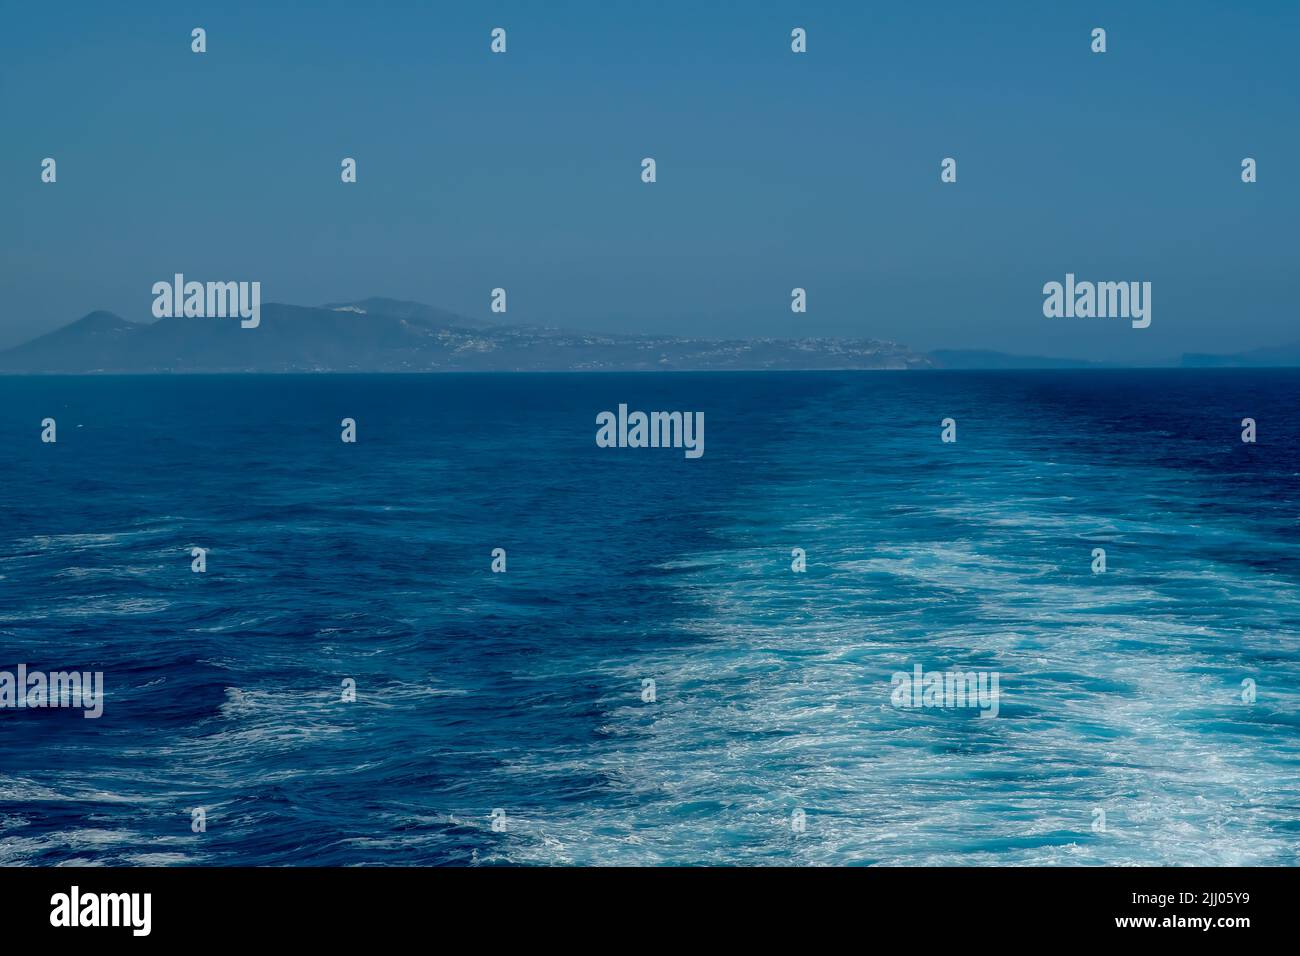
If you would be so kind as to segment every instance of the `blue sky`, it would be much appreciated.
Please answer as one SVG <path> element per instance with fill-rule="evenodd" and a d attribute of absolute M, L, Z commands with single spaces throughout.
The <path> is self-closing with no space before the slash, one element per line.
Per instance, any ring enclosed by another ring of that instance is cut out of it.
<path fill-rule="evenodd" d="M 319 3 L 256 3 L 8 4 L 0 37 L 0 347 L 103 308 L 147 321 L 153 283 L 179 271 L 194 279 L 261 280 L 264 300 L 308 304 L 386 294 L 486 317 L 492 287 L 508 288 L 511 319 L 615 331 L 741 336 L 876 335 L 923 349 L 951 347 L 1112 359 L 1243 349 L 1300 339 L 1297 305 L 1300 133 L 1300 4 L 1292 3 L 845 3 Z M 1141 332 L 1120 321 L 1044 319 L 1041 286 L 1069 271 L 1083 279 L 1152 281 L 1153 326 Z M 489 30 L 508 29 L 508 54 L 489 54 Z M 791 287 L 808 289 L 809 313 L 790 313 Z M 791 27 L 808 29 L 808 54 L 790 53 Z M 339 182 L 342 157 L 358 159 L 359 183 Z M 1240 183 L 1242 157 L 1258 159 L 1259 183 Z M 958 159 L 958 183 L 939 183 L 940 160 Z M 40 183 L 40 160 L 58 159 L 58 184 Z M 208 53 L 190 53 L 192 27 L 208 29 Z M 640 182 L 641 157 L 657 159 L 658 183 Z M 1108 30 L 1108 53 L 1090 53 L 1090 30 Z"/>

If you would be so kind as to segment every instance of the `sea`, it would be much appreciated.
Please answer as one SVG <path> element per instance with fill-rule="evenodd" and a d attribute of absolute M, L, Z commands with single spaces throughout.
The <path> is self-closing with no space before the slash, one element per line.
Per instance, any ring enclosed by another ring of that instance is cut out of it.
<path fill-rule="evenodd" d="M 1300 370 L 1156 370 L 0 377 L 0 668 L 103 673 L 102 716 L 69 707 L 0 707 L 0 865 L 1296 865 L 1300 856 Z M 599 448 L 596 417 L 619 408 L 704 413 L 704 455 L 689 459 L 680 448 Z M 969 706 L 899 707 L 893 681 L 915 670 L 998 675 L 997 716 Z"/>

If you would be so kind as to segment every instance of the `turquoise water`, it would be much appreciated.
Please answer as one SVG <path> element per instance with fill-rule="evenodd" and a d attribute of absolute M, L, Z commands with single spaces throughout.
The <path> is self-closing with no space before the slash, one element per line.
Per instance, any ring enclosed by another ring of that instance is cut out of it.
<path fill-rule="evenodd" d="M 108 693 L 101 719 L 62 709 L 0 710 L 0 863 L 389 864 L 471 863 L 1014 864 L 1296 864 L 1300 835 L 1300 376 L 1295 371 L 0 378 L 0 668 L 103 670 Z M 690 461 L 677 449 L 597 448 L 595 415 L 618 406 L 705 412 L 705 455 Z M 969 708 L 901 709 L 890 704 L 891 675 L 917 666 L 998 673 L 1002 700 L 995 720 Z M 207 572 L 190 572 L 192 546 L 209 547 Z M 341 418 L 357 419 L 357 444 L 339 441 Z M 44 417 L 58 420 L 58 443 L 39 442 Z M 1245 416 L 1258 420 L 1258 443 L 1239 440 Z M 940 442 L 942 418 L 957 420 L 957 442 Z M 507 550 L 508 572 L 491 573 L 495 547 Z M 807 572 L 791 572 L 791 549 L 806 550 Z M 205 808 L 206 832 L 191 831 L 193 808 Z M 1106 549 L 1106 573 L 1091 570 L 1096 547 Z M 342 680 L 356 680 L 357 700 L 341 700 Z"/>

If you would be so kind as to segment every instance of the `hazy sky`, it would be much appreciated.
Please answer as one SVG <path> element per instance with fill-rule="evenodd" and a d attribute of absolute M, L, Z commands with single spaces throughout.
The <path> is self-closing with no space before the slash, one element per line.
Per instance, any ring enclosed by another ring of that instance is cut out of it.
<path fill-rule="evenodd" d="M 5 3 L 0 59 L 0 348 L 102 308 L 148 321 L 153 283 L 179 272 L 198 280 L 261 280 L 264 300 L 308 304 L 386 294 L 486 317 L 492 287 L 509 289 L 509 319 L 605 330 L 739 336 L 885 336 L 919 349 L 953 347 L 1126 360 L 1195 351 L 1229 351 L 1299 339 L 1300 4 L 1293 2 L 947 2 L 943 3 L 497 2 L 305 3 Z M 1125 320 L 1044 319 L 1042 285 L 1069 272 L 1084 279 L 1152 281 L 1152 327 L 1134 331 Z M 789 311 L 791 287 L 808 289 L 808 314 Z M 790 52 L 792 27 L 808 29 L 808 54 Z M 508 53 L 490 54 L 489 31 L 508 30 Z M 940 183 L 940 160 L 958 159 L 958 183 Z M 342 157 L 357 158 L 358 183 L 340 183 Z M 208 53 L 190 53 L 190 30 L 207 28 Z M 658 183 L 640 182 L 642 157 L 657 159 Z M 1105 27 L 1109 52 L 1090 52 L 1090 30 Z M 41 184 L 40 161 L 57 159 L 58 183 Z M 1259 182 L 1241 183 L 1240 161 L 1257 159 Z"/>

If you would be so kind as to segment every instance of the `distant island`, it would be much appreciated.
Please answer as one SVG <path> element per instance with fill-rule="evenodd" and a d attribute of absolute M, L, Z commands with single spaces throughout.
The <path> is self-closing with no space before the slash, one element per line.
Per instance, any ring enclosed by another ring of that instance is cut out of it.
<path fill-rule="evenodd" d="M 110 312 L 95 311 L 64 327 L 0 353 L 0 374 L 402 372 L 815 370 L 930 369 L 1067 369 L 1124 367 L 1119 364 L 975 350 L 938 350 L 922 354 L 892 342 L 867 338 L 715 339 L 661 335 L 620 335 L 488 322 L 418 303 L 378 297 L 314 307 L 269 303 L 262 307 L 260 326 L 248 330 L 230 318 L 170 317 L 147 323 L 132 322 Z M 1163 367 L 1259 367 L 1300 365 L 1300 344 L 1229 355 L 1190 354 L 1157 365 Z"/>
<path fill-rule="evenodd" d="M 308 307 L 271 303 L 262 306 L 260 326 L 245 330 L 235 319 L 170 317 L 139 324 L 102 310 L 0 354 L 0 373 L 288 372 L 579 371 L 869 369 L 929 368 L 931 360 L 893 343 L 869 339 L 825 338 L 726 340 L 657 335 L 618 335 L 486 322 L 417 303 L 371 297 L 360 301 Z"/>

